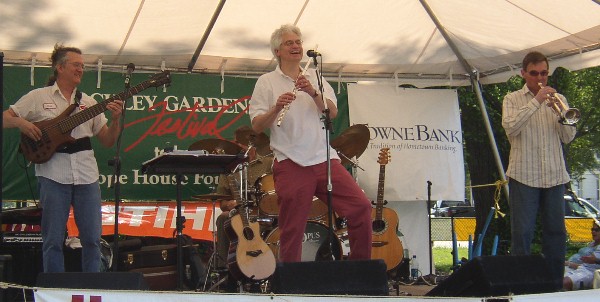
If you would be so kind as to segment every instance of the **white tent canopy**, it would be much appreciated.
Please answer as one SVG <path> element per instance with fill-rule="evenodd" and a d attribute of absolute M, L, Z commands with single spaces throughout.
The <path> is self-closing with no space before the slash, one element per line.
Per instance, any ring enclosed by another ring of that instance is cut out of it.
<path fill-rule="evenodd" d="M 561 66 L 576 69 L 600 65 L 600 6 L 597 0 L 420 0 L 386 0 L 364 1 L 330 0 L 160 0 L 137 1 L 103 0 L 72 1 L 62 0 L 0 0 L 0 51 L 4 53 L 6 64 L 49 65 L 49 54 L 56 43 L 79 47 L 85 54 L 86 65 L 95 65 L 101 60 L 104 68 L 121 69 L 131 61 L 140 69 L 156 70 L 162 66 L 175 71 L 254 76 L 272 70 L 276 64 L 269 49 L 270 33 L 282 24 L 295 22 L 303 31 L 306 50 L 317 45 L 323 59 L 324 75 L 344 81 L 365 80 L 392 80 L 399 77 L 399 82 L 420 86 L 469 84 L 469 75 L 477 75 L 482 83 L 501 82 L 519 71 L 521 60 L 525 53 L 534 49 L 541 51 L 551 58 L 553 67 Z M 460 60 L 461 55 L 473 69 L 468 71 Z M 434 22 L 436 17 L 440 25 L 439 29 Z"/>

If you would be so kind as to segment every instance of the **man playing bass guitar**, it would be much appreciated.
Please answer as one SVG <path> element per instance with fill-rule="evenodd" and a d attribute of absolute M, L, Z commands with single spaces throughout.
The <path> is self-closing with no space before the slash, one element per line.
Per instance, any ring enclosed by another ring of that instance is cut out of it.
<path fill-rule="evenodd" d="M 96 272 L 100 271 L 101 203 L 98 166 L 91 146 L 90 137 L 97 136 L 101 144 L 106 147 L 111 147 L 116 141 L 120 131 L 120 119 L 123 103 L 120 99 L 106 104 L 106 108 L 112 112 L 111 124 L 107 127 L 107 119 L 102 113 L 74 128 L 70 134 L 76 141 L 57 150 L 46 162 L 35 164 L 35 175 L 37 176 L 40 200 L 43 211 L 42 217 L 43 265 L 44 272 L 64 272 L 63 248 L 66 229 L 66 225 L 71 205 L 74 209 L 75 220 L 80 233 L 82 248 L 82 270 L 86 272 Z M 53 74 L 46 87 L 35 89 L 24 96 L 3 113 L 3 128 L 19 128 L 22 134 L 34 142 L 40 142 L 49 138 L 34 123 L 56 118 L 68 110 L 70 105 L 76 104 L 74 112 L 80 112 L 96 104 L 96 100 L 76 89 L 82 79 L 84 68 L 82 53 L 78 48 L 56 45 L 51 57 Z"/>

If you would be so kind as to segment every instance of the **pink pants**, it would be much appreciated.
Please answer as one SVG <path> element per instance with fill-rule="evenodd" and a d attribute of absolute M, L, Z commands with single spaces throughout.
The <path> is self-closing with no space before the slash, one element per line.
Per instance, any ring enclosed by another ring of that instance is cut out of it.
<path fill-rule="evenodd" d="M 280 238 L 279 261 L 284 262 L 301 262 L 303 236 L 312 202 L 313 196 L 317 196 L 320 200 L 327 201 L 327 162 L 306 167 L 301 166 L 288 159 L 280 162 L 275 160 L 273 167 L 273 175 L 280 208 L 278 225 L 280 230 Z M 350 245 L 350 259 L 371 259 L 372 240 L 371 203 L 347 170 L 342 166 L 339 160 L 331 160 L 332 184 L 332 202 L 333 210 L 341 216 L 346 218 Z"/>

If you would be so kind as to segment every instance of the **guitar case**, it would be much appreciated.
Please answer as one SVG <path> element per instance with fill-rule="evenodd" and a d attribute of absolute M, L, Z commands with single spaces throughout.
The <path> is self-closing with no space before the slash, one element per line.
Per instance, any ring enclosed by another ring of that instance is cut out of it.
<path fill-rule="evenodd" d="M 159 245 L 143 246 L 138 250 L 123 252 L 119 252 L 119 270 L 128 271 L 135 269 L 176 265 L 177 257 L 177 246 L 174 244 L 167 244 L 165 245 Z"/>

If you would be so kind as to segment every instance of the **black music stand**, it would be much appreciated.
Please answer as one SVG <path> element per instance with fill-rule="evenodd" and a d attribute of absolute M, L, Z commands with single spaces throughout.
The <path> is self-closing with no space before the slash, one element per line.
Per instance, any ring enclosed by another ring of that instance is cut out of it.
<path fill-rule="evenodd" d="M 141 169 L 142 173 L 158 175 L 176 175 L 176 229 L 177 251 L 177 290 L 183 290 L 183 267 L 182 238 L 185 219 L 181 214 L 182 199 L 181 196 L 181 182 L 183 174 L 227 174 L 240 163 L 245 162 L 248 156 L 242 153 L 237 155 L 219 154 L 205 154 L 200 151 L 175 151 L 168 153 L 164 153 L 154 158 L 143 163 Z"/>

